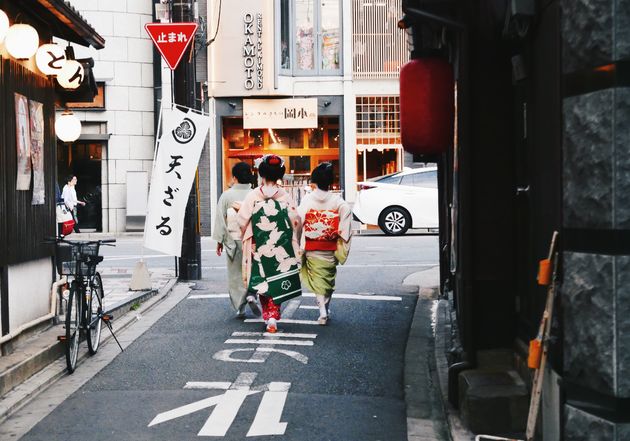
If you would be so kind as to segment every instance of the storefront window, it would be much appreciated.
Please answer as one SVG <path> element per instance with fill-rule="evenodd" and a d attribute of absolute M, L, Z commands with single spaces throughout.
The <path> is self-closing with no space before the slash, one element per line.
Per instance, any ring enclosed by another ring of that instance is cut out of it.
<path fill-rule="evenodd" d="M 333 185 L 335 189 L 339 189 L 339 117 L 319 117 L 317 128 L 309 129 L 267 129 L 243 130 L 243 118 L 223 118 L 223 185 L 225 190 L 230 180 L 230 171 L 233 165 L 240 161 L 246 162 L 253 166 L 256 159 L 268 153 L 273 153 L 280 156 L 285 160 L 287 171 L 285 178 L 285 187 L 298 199 L 302 194 L 311 172 L 319 163 L 327 161 L 332 162 L 335 168 L 336 181 Z"/>
<path fill-rule="evenodd" d="M 270 143 L 272 148 L 289 148 L 293 149 L 298 148 L 303 148 L 303 129 L 270 129 L 271 135 Z"/>
<path fill-rule="evenodd" d="M 399 171 L 403 168 L 402 147 L 400 137 L 400 125 L 399 96 L 364 96 L 356 98 L 357 144 L 357 177 L 359 181 L 374 177 Z"/>
<path fill-rule="evenodd" d="M 314 22 L 314 7 L 313 0 L 296 0 L 295 6 L 296 10 L 295 17 L 296 67 L 298 70 L 311 71 L 315 69 L 315 45 Z"/>
<path fill-rule="evenodd" d="M 325 71 L 338 70 L 340 67 L 340 51 L 341 43 L 339 13 L 340 7 L 339 0 L 325 0 L 321 2 L 321 50 L 322 60 L 321 69 Z"/>
<path fill-rule="evenodd" d="M 339 0 L 296 0 L 292 2 L 288 0 L 282 0 L 280 15 L 280 68 L 286 71 L 290 71 L 294 74 L 329 74 L 340 73 L 341 65 L 341 4 Z"/>
<path fill-rule="evenodd" d="M 323 128 L 315 128 L 313 129 L 308 129 L 308 142 L 309 148 L 323 148 Z"/>
<path fill-rule="evenodd" d="M 290 0 L 282 0 L 281 5 L 280 30 L 281 34 L 280 39 L 280 63 L 281 69 L 287 70 L 291 69 L 291 60 L 290 53 L 292 45 L 291 44 L 291 39 L 290 35 L 291 31 L 290 23 L 292 23 L 290 9 Z"/>

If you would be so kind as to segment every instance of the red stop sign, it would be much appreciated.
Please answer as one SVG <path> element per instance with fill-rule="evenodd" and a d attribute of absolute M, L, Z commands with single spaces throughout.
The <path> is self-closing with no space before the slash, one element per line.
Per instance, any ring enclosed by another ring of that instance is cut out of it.
<path fill-rule="evenodd" d="M 145 28 L 161 55 L 171 70 L 175 70 L 188 46 L 194 38 L 195 33 L 198 26 L 197 23 L 146 23 Z"/>

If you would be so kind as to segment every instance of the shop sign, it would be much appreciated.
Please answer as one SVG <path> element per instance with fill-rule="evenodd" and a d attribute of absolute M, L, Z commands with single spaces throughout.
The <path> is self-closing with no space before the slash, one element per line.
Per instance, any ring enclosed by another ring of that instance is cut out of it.
<path fill-rule="evenodd" d="M 244 29 L 245 41 L 243 47 L 243 53 L 245 73 L 245 77 L 244 86 L 246 90 L 262 89 L 264 76 L 263 65 L 263 19 L 261 13 L 252 14 L 247 12 L 244 16 Z"/>
<path fill-rule="evenodd" d="M 194 38 L 195 33 L 198 27 L 197 23 L 148 23 L 144 27 L 154 43 L 156 47 L 171 70 L 175 70 L 182 58 L 187 48 Z"/>
<path fill-rule="evenodd" d="M 244 129 L 249 129 L 316 128 L 318 127 L 317 98 L 297 98 L 295 99 L 247 99 L 243 100 L 243 111 Z"/>

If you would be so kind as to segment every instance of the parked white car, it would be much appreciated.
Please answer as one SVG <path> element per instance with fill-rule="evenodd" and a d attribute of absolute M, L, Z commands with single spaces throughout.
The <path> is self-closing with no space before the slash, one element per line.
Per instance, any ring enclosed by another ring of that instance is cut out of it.
<path fill-rule="evenodd" d="M 404 235 L 409 228 L 435 230 L 439 228 L 438 206 L 437 167 L 431 167 L 418 169 L 412 169 L 371 179 L 358 183 L 359 191 L 353 208 L 353 212 L 356 219 L 365 224 L 378 225 L 386 235 Z"/>

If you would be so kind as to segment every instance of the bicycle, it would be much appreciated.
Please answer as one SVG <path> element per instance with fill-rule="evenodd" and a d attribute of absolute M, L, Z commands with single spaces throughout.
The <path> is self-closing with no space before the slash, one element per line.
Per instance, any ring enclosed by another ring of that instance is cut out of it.
<path fill-rule="evenodd" d="M 115 239 L 88 241 L 71 241 L 60 238 L 55 238 L 54 242 L 56 246 L 56 264 L 58 273 L 73 278 L 69 285 L 70 286 L 65 318 L 65 335 L 60 338 L 66 345 L 66 361 L 68 372 L 73 373 L 76 367 L 80 340 L 83 334 L 86 338 L 89 352 L 92 356 L 97 352 L 100 344 L 102 324 L 106 324 L 116 341 L 120 345 L 113 332 L 110 321 L 112 317 L 105 313 L 103 306 L 103 287 L 101 275 L 96 270 L 96 266 L 104 259 L 99 254 L 100 245 L 109 245 L 116 242 Z"/>

